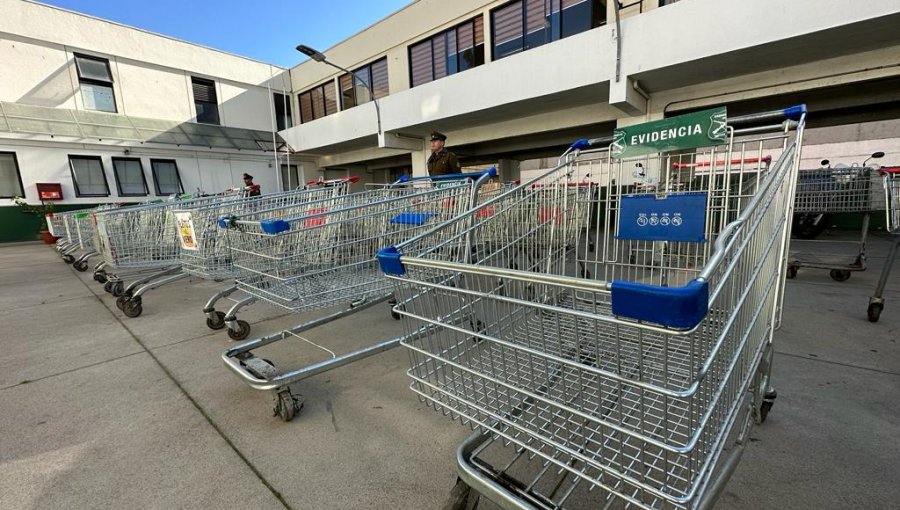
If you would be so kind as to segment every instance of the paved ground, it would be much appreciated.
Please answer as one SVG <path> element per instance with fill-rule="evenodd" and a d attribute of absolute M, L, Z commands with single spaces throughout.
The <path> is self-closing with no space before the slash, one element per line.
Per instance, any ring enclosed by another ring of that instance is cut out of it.
<path fill-rule="evenodd" d="M 271 417 L 269 395 L 249 389 L 227 371 L 218 357 L 231 341 L 205 327 L 198 309 L 216 286 L 208 283 L 180 284 L 148 293 L 143 316 L 127 320 L 95 282 L 60 262 L 54 251 L 38 244 L 0 247 L 0 413 L 0 509 L 97 508 L 236 508 L 439 509 L 455 479 L 453 453 L 468 431 L 423 407 L 406 387 L 406 353 L 398 349 L 308 380 L 296 387 L 308 398 L 302 414 L 289 425 Z M 753 430 L 753 441 L 719 503 L 718 508 L 896 508 L 900 495 L 896 474 L 900 465 L 900 404 L 900 267 L 894 275 L 885 315 L 877 325 L 865 321 L 865 307 L 888 243 L 875 238 L 870 251 L 871 270 L 838 284 L 821 271 L 805 270 L 787 286 L 785 325 L 777 337 L 776 373 L 779 398 L 766 424 Z M 401 330 L 381 306 L 309 334 L 309 339 L 345 347 L 395 335 Z M 257 305 L 243 315 L 254 324 L 254 333 L 268 333 L 298 320 Z M 309 361 L 317 354 L 294 342 L 266 350 L 265 355 L 282 364 Z M 832 249 L 816 243 L 815 250 Z"/>

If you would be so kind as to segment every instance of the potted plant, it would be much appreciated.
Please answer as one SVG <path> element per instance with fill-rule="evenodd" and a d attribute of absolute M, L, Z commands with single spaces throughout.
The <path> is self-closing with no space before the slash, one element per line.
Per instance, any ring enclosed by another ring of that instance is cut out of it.
<path fill-rule="evenodd" d="M 45 244 L 54 244 L 58 238 L 52 235 L 47 229 L 46 216 L 54 212 L 55 206 L 53 202 L 43 202 L 39 205 L 30 204 L 22 197 L 14 197 L 15 204 L 20 207 L 22 212 L 28 214 L 35 214 L 38 218 L 38 233 Z"/>

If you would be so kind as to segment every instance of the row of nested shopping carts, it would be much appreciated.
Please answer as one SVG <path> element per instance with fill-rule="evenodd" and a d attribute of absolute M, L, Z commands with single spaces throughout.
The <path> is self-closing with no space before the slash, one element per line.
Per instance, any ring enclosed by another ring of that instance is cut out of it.
<path fill-rule="evenodd" d="M 240 292 L 234 307 L 259 299 L 295 313 L 329 309 L 327 313 L 290 329 L 238 344 L 222 354 L 225 364 L 253 388 L 274 393 L 274 413 L 289 422 L 303 405 L 296 382 L 401 345 L 411 353 L 412 390 L 437 410 L 476 430 L 457 452 L 460 482 L 452 493 L 454 508 L 466 508 L 479 493 L 506 508 L 608 507 L 709 508 L 739 460 L 751 423 L 764 421 L 776 395 L 770 384 L 772 337 L 779 323 L 805 108 L 797 108 L 729 119 L 727 142 L 706 148 L 619 159 L 610 156 L 608 139 L 581 140 L 566 152 L 557 167 L 521 184 L 487 184 L 496 173 L 408 180 L 351 194 L 344 183 L 261 197 L 217 196 L 91 212 L 94 250 L 103 256 L 94 274 L 119 294 L 123 312 L 141 304 L 141 287 L 186 274 L 235 283 L 211 298 L 204 310 L 209 327 L 250 330 L 228 313 L 214 311 L 215 300 Z M 406 334 L 342 354 L 307 337 L 311 329 L 384 302 L 392 302 L 392 313 L 404 317 Z M 279 369 L 258 350 L 284 340 L 323 353 L 323 360 L 300 368 Z M 626 169 L 637 166 L 659 178 L 636 185 Z M 155 279 L 117 288 L 126 270 L 139 280 L 152 268 Z"/>

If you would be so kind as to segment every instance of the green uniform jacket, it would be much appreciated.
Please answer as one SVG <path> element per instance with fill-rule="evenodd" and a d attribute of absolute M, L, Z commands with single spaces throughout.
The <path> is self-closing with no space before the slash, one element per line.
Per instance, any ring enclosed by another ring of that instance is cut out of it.
<path fill-rule="evenodd" d="M 428 160 L 427 165 L 428 173 L 432 176 L 459 173 L 460 171 L 460 166 L 458 161 L 456 155 L 445 149 L 440 150 L 442 151 L 432 153 Z"/>

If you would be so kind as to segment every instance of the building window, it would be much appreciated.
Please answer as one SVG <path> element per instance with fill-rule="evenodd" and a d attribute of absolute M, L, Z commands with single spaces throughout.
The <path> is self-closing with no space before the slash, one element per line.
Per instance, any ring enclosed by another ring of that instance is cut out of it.
<path fill-rule="evenodd" d="M 299 94 L 299 101 L 301 113 L 301 122 L 304 123 L 332 114 L 337 113 L 337 103 L 336 92 L 333 81 L 329 81 L 306 92 Z"/>
<path fill-rule="evenodd" d="M 115 113 L 117 112 L 109 63 L 107 59 L 76 54 L 75 61 L 83 101 L 85 109 Z"/>
<path fill-rule="evenodd" d="M 151 160 L 151 168 L 157 196 L 165 196 L 179 194 L 183 193 L 183 187 L 175 160 Z"/>
<path fill-rule="evenodd" d="M 356 77 L 346 73 L 340 77 L 341 103 L 342 111 L 372 100 L 367 85 L 371 86 L 377 100 L 388 95 L 389 89 L 387 58 L 383 58 L 354 70 Z"/>
<path fill-rule="evenodd" d="M 141 162 L 139 158 L 112 158 L 114 173 L 118 191 L 120 196 L 148 196 L 148 189 Z"/>
<path fill-rule="evenodd" d="M 276 126 L 279 131 L 290 128 L 292 125 L 292 120 L 290 98 L 286 95 L 278 93 L 274 93 L 273 96 L 275 116 L 276 118 Z"/>
<path fill-rule="evenodd" d="M 659 5 L 660 7 L 668 5 L 673 4 L 679 1 L 680 0 L 660 0 L 659 3 Z"/>
<path fill-rule="evenodd" d="M 18 167 L 15 153 L 0 153 L 0 198 L 24 197 L 24 191 Z"/>
<path fill-rule="evenodd" d="M 298 165 L 290 165 L 282 164 L 281 168 L 282 186 L 284 191 L 294 190 L 305 184 L 300 181 L 302 176 L 299 172 Z"/>
<path fill-rule="evenodd" d="M 479 16 L 475 18 L 409 47 L 410 75 L 411 82 L 413 87 L 484 64 L 484 40 L 483 17 Z"/>
<path fill-rule="evenodd" d="M 100 157 L 94 156 L 74 156 L 70 155 L 69 159 L 76 195 L 80 197 L 102 197 L 109 196 L 109 188 L 104 169 Z"/>
<path fill-rule="evenodd" d="M 517 0 L 491 11 L 493 51 L 493 59 L 495 60 L 514 54 L 594 28 L 605 23 L 606 9 L 602 0 Z"/>
<path fill-rule="evenodd" d="M 191 77 L 192 87 L 196 111 L 196 118 L 198 123 L 214 124 L 216 125 L 220 124 L 215 83 L 210 80 L 199 78 Z"/>

